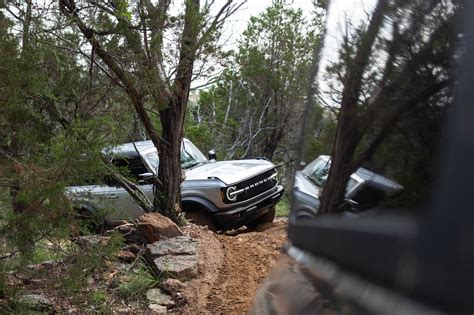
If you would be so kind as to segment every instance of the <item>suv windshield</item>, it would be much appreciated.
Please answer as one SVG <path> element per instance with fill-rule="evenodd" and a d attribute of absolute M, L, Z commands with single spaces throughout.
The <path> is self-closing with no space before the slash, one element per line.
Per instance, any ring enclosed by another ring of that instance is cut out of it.
<path fill-rule="evenodd" d="M 313 183 L 319 187 L 322 187 L 327 179 L 330 163 L 329 161 L 326 161 L 320 158 L 318 158 L 303 169 L 302 173 L 310 179 Z"/>
<path fill-rule="evenodd" d="M 181 167 L 184 169 L 190 168 L 199 164 L 206 162 L 207 160 L 203 153 L 192 143 L 187 141 L 183 141 L 181 152 Z M 158 169 L 159 163 L 159 158 L 157 152 L 152 152 L 145 155 L 146 159 L 156 173 Z"/>
<path fill-rule="evenodd" d="M 326 160 L 321 158 L 318 158 L 305 167 L 302 172 L 306 177 L 318 187 L 322 187 L 327 180 L 330 164 L 330 160 Z M 347 185 L 346 189 L 346 193 L 348 193 L 360 182 L 351 177 Z"/>

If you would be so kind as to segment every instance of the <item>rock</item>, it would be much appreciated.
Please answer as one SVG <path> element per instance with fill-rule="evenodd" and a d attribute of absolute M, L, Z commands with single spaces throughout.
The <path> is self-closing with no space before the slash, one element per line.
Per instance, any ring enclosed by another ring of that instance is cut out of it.
<path fill-rule="evenodd" d="M 137 218 L 136 226 L 138 231 L 145 242 L 149 244 L 157 241 L 183 235 L 182 231 L 179 228 L 175 223 L 168 218 L 158 213 L 147 213 Z"/>
<path fill-rule="evenodd" d="M 164 273 L 176 277 L 183 279 L 189 279 L 195 277 L 197 274 L 197 268 L 198 260 L 197 255 L 190 255 L 174 256 L 168 255 L 154 259 L 152 266 L 158 274 Z"/>
<path fill-rule="evenodd" d="M 64 260 L 60 259 L 61 260 L 50 260 L 44 261 L 40 263 L 36 264 L 28 265 L 27 268 L 33 269 L 39 271 L 41 270 L 42 271 L 46 269 L 52 269 L 58 267 L 59 265 L 64 263 Z"/>
<path fill-rule="evenodd" d="M 116 254 L 116 256 L 119 260 L 127 263 L 131 263 L 135 261 L 136 257 L 137 256 L 133 253 L 129 251 L 123 250 L 119 250 Z"/>
<path fill-rule="evenodd" d="M 175 305 L 174 301 L 173 301 L 172 297 L 162 290 L 158 288 L 159 289 L 149 289 L 146 294 L 146 297 L 148 301 L 152 304 L 156 304 L 168 307 L 171 307 Z"/>
<path fill-rule="evenodd" d="M 173 299 L 177 306 L 182 306 L 186 304 L 187 303 L 187 299 L 184 293 L 183 292 L 179 292 L 173 295 Z"/>
<path fill-rule="evenodd" d="M 150 304 L 146 313 L 147 314 L 159 315 L 160 314 L 167 314 L 167 308 L 164 306 L 157 304 Z"/>
<path fill-rule="evenodd" d="M 180 292 L 183 292 L 186 287 L 186 285 L 180 281 L 176 279 L 170 278 L 168 278 L 160 284 L 160 288 L 172 295 L 174 295 Z"/>
<path fill-rule="evenodd" d="M 166 255 L 196 255 L 198 250 L 198 241 L 188 236 L 180 236 L 161 241 L 155 242 L 146 246 L 146 254 L 154 257 L 158 257 Z"/>
<path fill-rule="evenodd" d="M 140 233 L 134 225 L 130 223 L 126 223 L 118 226 L 111 230 L 107 231 L 107 233 L 109 233 L 118 232 L 124 236 L 125 242 L 135 244 L 141 244 L 143 243 L 143 239 L 141 238 Z"/>
<path fill-rule="evenodd" d="M 94 246 L 100 244 L 107 244 L 110 238 L 98 235 L 89 235 L 85 236 L 82 236 L 76 237 L 73 241 L 80 247 L 84 249 L 93 247 Z"/>
<path fill-rule="evenodd" d="M 42 295 L 38 294 L 25 294 L 20 297 L 17 301 L 21 305 L 30 309 L 38 310 L 43 311 L 52 309 L 52 302 L 48 299 Z"/>
<path fill-rule="evenodd" d="M 143 247 L 140 246 L 136 244 L 130 244 L 124 247 L 123 246 L 123 250 L 131 252 L 137 255 L 143 250 Z"/>
<path fill-rule="evenodd" d="M 198 241 L 186 236 L 179 236 L 167 240 L 155 242 L 155 243 L 147 245 L 145 258 L 147 258 L 155 272 L 159 274 L 164 272 L 170 274 L 171 276 L 183 279 L 188 279 L 196 276 L 198 267 Z"/>

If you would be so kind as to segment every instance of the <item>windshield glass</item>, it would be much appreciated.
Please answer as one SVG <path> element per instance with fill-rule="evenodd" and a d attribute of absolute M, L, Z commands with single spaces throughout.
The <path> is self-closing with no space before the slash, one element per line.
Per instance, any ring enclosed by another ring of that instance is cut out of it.
<path fill-rule="evenodd" d="M 206 157 L 204 155 L 195 145 L 188 141 L 183 141 L 181 153 L 181 167 L 184 169 L 192 167 L 207 161 Z M 156 174 L 158 172 L 159 162 L 159 158 L 157 152 L 152 152 L 145 155 L 146 159 Z"/>
<path fill-rule="evenodd" d="M 355 179 L 351 177 L 349 181 L 348 182 L 346 189 L 346 194 L 348 194 L 358 183 L 359 182 L 355 180 Z"/>
<path fill-rule="evenodd" d="M 319 187 L 323 186 L 327 179 L 330 165 L 330 160 L 326 160 L 322 158 L 318 158 L 305 167 L 302 171 L 303 174 L 316 185 Z M 358 183 L 358 181 L 351 177 L 347 185 L 346 190 L 346 194 L 352 190 Z"/>
<path fill-rule="evenodd" d="M 202 163 L 206 162 L 207 160 L 203 153 L 192 143 L 188 141 L 183 141 L 181 153 L 181 165 L 183 169 L 189 168 Z"/>
<path fill-rule="evenodd" d="M 330 165 L 330 161 L 325 161 L 324 159 L 318 158 L 311 163 L 302 171 L 304 175 L 306 175 L 313 183 L 319 187 L 322 187 L 325 182 L 327 179 L 329 169 Z"/>

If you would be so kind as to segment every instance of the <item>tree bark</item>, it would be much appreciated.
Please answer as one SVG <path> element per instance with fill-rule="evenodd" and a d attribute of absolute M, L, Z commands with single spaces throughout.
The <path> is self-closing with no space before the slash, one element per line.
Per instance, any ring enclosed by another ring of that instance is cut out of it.
<path fill-rule="evenodd" d="M 27 6 L 26 13 L 24 17 L 23 27 L 22 42 L 22 56 L 24 55 L 25 51 L 27 51 L 29 46 L 30 32 L 30 28 L 32 16 L 32 0 L 27 0 L 26 2 Z"/>
<path fill-rule="evenodd" d="M 331 166 L 321 197 L 320 213 L 337 212 L 344 200 L 346 187 L 351 175 L 365 162 L 369 160 L 383 142 L 395 128 L 398 122 L 410 111 L 418 106 L 428 106 L 433 97 L 449 88 L 450 84 L 450 72 L 448 68 L 446 73 L 435 75 L 427 70 L 423 72 L 430 59 L 435 65 L 441 60 L 448 60 L 451 54 L 449 34 L 452 30 L 452 23 L 456 20 L 457 10 L 453 11 L 449 19 L 439 21 L 438 25 L 431 25 L 432 30 L 423 46 L 419 47 L 404 63 L 398 65 L 396 69 L 393 64 L 401 45 L 408 43 L 396 42 L 389 46 L 388 55 L 383 77 L 379 85 L 366 105 L 364 112 L 359 108 L 358 103 L 362 87 L 362 76 L 370 56 L 374 41 L 381 28 L 384 12 L 382 1 L 379 1 L 368 29 L 362 38 L 354 59 L 349 61 L 347 76 L 345 80 L 334 145 L 331 153 L 332 157 Z M 409 31 L 415 33 L 424 29 L 418 20 L 414 20 L 415 26 L 409 26 Z M 397 23 L 394 28 L 393 41 L 400 40 Z M 427 6 L 427 14 L 436 7 L 433 2 Z M 439 69 L 447 66 L 438 64 Z M 444 98 L 448 97 L 449 93 L 444 93 Z M 447 45 L 435 45 L 443 42 Z M 361 145 L 363 139 L 365 144 Z"/>
<path fill-rule="evenodd" d="M 340 109 L 338 117 L 335 140 L 331 154 L 332 158 L 328 178 L 323 189 L 320 199 L 321 203 L 319 211 L 322 215 L 324 213 L 337 212 L 339 207 L 343 203 L 345 196 L 345 189 L 353 170 L 351 163 L 354 157 L 355 150 L 363 134 L 357 125 L 358 109 L 358 105 L 362 83 L 363 74 L 369 62 L 374 43 L 383 23 L 387 2 L 386 0 L 379 0 L 372 15 L 367 31 L 362 38 L 356 54 L 348 68 L 348 72 L 345 80 Z"/>
<path fill-rule="evenodd" d="M 187 0 L 186 7 L 180 52 L 180 57 L 173 89 L 173 94 L 166 109 L 160 110 L 160 119 L 162 127 L 162 140 L 159 147 L 159 155 L 160 161 L 158 174 L 162 187 L 155 186 L 154 205 L 164 215 L 169 217 L 174 221 L 181 224 L 183 220 L 181 213 L 181 184 L 183 180 L 181 165 L 181 145 L 183 134 L 184 121 L 186 109 L 192 77 L 192 72 L 195 58 L 197 41 L 199 32 L 199 26 L 197 17 L 199 13 L 199 0 Z"/>

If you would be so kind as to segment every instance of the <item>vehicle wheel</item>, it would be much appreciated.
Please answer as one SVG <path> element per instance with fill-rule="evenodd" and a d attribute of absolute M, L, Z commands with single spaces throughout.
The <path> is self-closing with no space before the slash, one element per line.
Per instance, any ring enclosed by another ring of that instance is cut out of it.
<path fill-rule="evenodd" d="M 186 212 L 186 219 L 193 223 L 197 225 L 206 226 L 207 226 L 209 230 L 214 231 L 218 230 L 217 229 L 217 225 L 214 218 L 213 217 L 209 212 L 203 209 L 198 209 L 200 210 L 189 211 L 191 212 Z"/>
<path fill-rule="evenodd" d="M 305 211 L 297 211 L 299 210 L 295 211 L 295 220 L 299 222 L 306 221 L 311 221 L 315 219 L 315 215 L 309 212 Z"/>
<path fill-rule="evenodd" d="M 258 218 L 257 219 L 246 224 L 247 227 L 252 229 L 258 226 L 259 225 L 266 223 L 270 223 L 273 222 L 274 219 L 276 214 L 276 207 L 274 206 L 272 206 L 264 215 Z"/>

